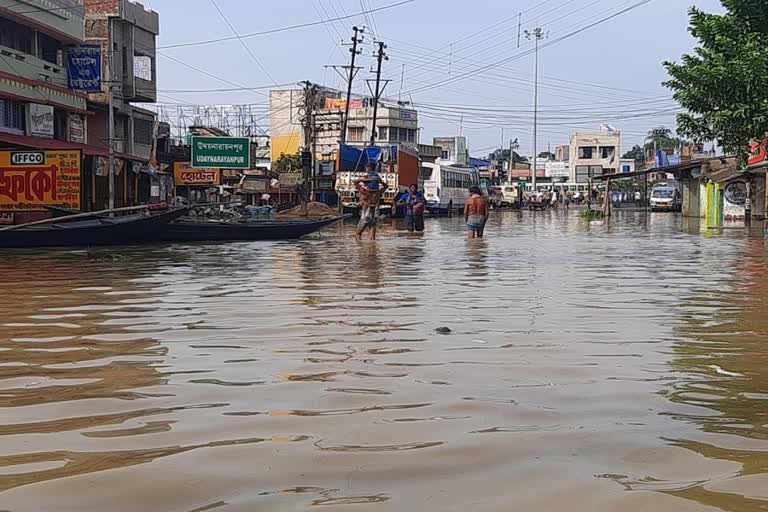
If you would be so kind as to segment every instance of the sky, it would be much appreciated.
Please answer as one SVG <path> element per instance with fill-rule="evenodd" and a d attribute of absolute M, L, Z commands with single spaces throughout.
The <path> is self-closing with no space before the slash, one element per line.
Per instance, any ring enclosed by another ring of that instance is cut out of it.
<path fill-rule="evenodd" d="M 622 151 L 642 142 L 647 131 L 658 126 L 675 127 L 675 115 L 679 109 L 662 83 L 667 77 L 662 61 L 677 60 L 696 44 L 688 32 L 688 9 L 692 5 L 711 12 L 723 11 L 718 0 L 478 0 L 458 2 L 439 0 L 184 0 L 143 0 L 146 6 L 160 13 L 161 26 L 157 64 L 160 113 L 175 124 L 180 105 L 246 105 L 268 130 L 268 89 L 289 88 L 304 80 L 339 89 L 345 85 L 330 65 L 348 65 L 353 26 L 366 27 L 354 92 L 365 95 L 374 62 L 375 41 L 385 41 L 389 60 L 384 63 L 384 78 L 391 80 L 384 95 L 392 101 L 410 101 L 419 112 L 422 143 L 430 143 L 433 137 L 465 135 L 473 156 L 482 157 L 517 138 L 520 154 L 531 155 L 533 142 L 535 43 L 518 32 L 540 27 L 545 37 L 539 44 L 539 152 L 566 142 L 572 132 L 596 131 L 604 123 L 622 131 Z M 222 38 L 231 39 L 209 44 L 193 44 Z"/>

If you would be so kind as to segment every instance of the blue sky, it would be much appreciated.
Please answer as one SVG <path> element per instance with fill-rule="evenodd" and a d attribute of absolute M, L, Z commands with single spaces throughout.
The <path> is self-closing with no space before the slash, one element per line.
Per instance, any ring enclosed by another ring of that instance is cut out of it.
<path fill-rule="evenodd" d="M 549 34 L 540 51 L 540 150 L 567 142 L 570 132 L 596 130 L 602 122 L 622 130 L 624 149 L 642 141 L 644 132 L 658 125 L 674 126 L 675 104 L 660 83 L 667 77 L 661 63 L 691 50 L 694 42 L 687 31 L 689 5 L 712 11 L 722 10 L 717 0 L 653 0 L 636 7 L 642 0 L 477 0 L 470 2 L 419 0 L 364 16 L 355 13 L 396 4 L 403 0 L 286 0 L 279 2 L 244 0 L 186 0 L 181 8 L 179 0 L 144 0 L 161 18 L 158 65 L 160 100 L 167 114 L 175 111 L 174 105 L 251 104 L 255 112 L 266 112 L 268 86 L 284 86 L 306 80 L 334 87 L 341 85 L 339 77 L 325 65 L 347 64 L 349 52 L 339 41 L 351 39 L 351 26 L 368 27 L 360 63 L 363 67 L 354 91 L 363 94 L 373 61 L 374 39 L 387 42 L 390 59 L 385 65 L 385 77 L 392 80 L 385 96 L 414 102 L 420 111 L 423 143 L 436 136 L 465 134 L 474 156 L 484 156 L 505 141 L 517 137 L 524 155 L 532 150 L 534 44 L 523 37 L 518 48 L 518 17 L 522 12 L 522 29 L 540 27 Z M 350 19 L 207 45 L 164 48 L 172 45 L 234 36 L 224 16 L 239 36 L 350 15 Z M 207 71 L 208 77 L 183 64 Z M 236 90 L 243 87 L 266 89 Z"/>

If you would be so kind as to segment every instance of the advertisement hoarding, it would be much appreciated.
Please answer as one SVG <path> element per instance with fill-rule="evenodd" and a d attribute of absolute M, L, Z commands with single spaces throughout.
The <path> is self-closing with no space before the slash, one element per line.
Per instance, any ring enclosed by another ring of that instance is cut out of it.
<path fill-rule="evenodd" d="M 216 186 L 220 185 L 220 173 L 219 169 L 206 169 L 192 168 L 189 162 L 174 162 L 174 181 L 176 186 Z"/>
<path fill-rule="evenodd" d="M 47 205 L 71 210 L 81 210 L 81 154 L 79 150 L 53 150 L 51 151 L 0 151 L 0 211 L 6 212 L 17 211 L 45 211 Z"/>

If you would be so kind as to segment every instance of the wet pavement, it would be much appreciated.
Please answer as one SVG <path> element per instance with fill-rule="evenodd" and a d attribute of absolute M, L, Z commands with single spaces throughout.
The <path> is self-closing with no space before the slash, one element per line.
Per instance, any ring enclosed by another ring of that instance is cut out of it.
<path fill-rule="evenodd" d="M 378 243 L 352 241 L 352 225 L 339 226 L 299 242 L 181 245 L 92 251 L 4 252 L 0 264 L 4 292 L 0 298 L 0 509 L 16 512 L 360 510 L 381 511 L 752 511 L 768 509 L 768 279 L 765 241 L 736 230 L 705 234 L 675 215 L 621 212 L 610 225 L 589 225 L 575 213 L 503 213 L 492 217 L 485 241 L 465 242 L 460 219 L 429 220 L 425 237 L 409 236 L 400 225 L 383 227 Z"/>

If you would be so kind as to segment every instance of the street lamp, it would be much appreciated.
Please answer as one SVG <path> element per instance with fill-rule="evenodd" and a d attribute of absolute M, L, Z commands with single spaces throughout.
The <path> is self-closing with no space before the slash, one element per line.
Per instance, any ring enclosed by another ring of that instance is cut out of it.
<path fill-rule="evenodd" d="M 536 184 L 537 178 L 536 174 L 537 168 L 537 161 L 538 157 L 537 150 L 538 113 L 538 76 L 539 60 L 538 56 L 539 48 L 539 41 L 547 37 L 542 28 L 538 27 L 530 31 L 525 29 L 525 35 L 527 39 L 535 41 L 535 80 L 534 103 L 534 120 L 533 143 L 532 181 L 533 192 L 536 193 Z"/>

